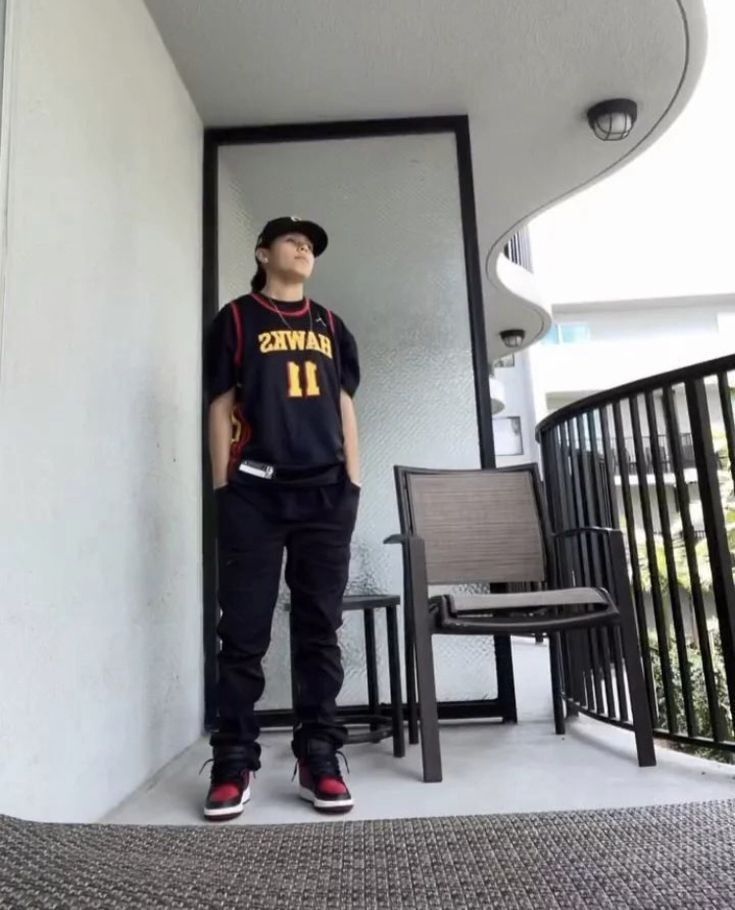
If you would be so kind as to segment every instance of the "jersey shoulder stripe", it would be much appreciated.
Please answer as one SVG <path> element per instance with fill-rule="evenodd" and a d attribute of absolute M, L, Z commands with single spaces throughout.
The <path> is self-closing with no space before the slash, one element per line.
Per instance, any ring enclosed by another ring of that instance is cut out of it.
<path fill-rule="evenodd" d="M 230 308 L 234 323 L 236 340 L 236 347 L 234 361 L 236 367 L 241 367 L 243 362 L 244 342 L 243 318 L 239 304 L 239 300 L 235 300 L 230 303 Z"/>

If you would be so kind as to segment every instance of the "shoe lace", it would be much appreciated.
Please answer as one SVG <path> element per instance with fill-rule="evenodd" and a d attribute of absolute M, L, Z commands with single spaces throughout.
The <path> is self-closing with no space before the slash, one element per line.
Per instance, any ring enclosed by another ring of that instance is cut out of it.
<path fill-rule="evenodd" d="M 349 765 L 346 757 L 342 751 L 338 751 L 321 752 L 308 755 L 304 762 L 315 779 L 328 778 L 343 779 L 340 767 L 339 758 L 343 761 L 348 774 L 350 773 Z M 292 780 L 294 780 L 298 772 L 300 763 L 301 762 L 297 761 L 294 770 Z"/>

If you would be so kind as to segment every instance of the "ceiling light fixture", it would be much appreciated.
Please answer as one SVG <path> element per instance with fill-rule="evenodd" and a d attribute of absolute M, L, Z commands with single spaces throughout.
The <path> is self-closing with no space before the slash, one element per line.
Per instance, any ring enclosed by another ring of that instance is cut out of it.
<path fill-rule="evenodd" d="M 508 349 L 518 349 L 523 344 L 525 337 L 525 331 L 521 329 L 511 329 L 500 332 L 500 337 Z"/>
<path fill-rule="evenodd" d="M 596 137 L 603 141 L 621 141 L 629 136 L 637 119 L 638 109 L 637 105 L 633 100 L 623 98 L 604 101 L 594 105 L 587 111 L 587 120 Z"/>

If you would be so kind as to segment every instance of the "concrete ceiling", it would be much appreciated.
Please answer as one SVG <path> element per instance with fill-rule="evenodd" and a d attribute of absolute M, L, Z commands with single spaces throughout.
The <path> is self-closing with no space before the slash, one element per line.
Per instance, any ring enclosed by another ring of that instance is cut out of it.
<path fill-rule="evenodd" d="M 530 343 L 546 331 L 550 318 L 542 293 L 519 269 L 509 269 L 499 258 L 505 239 L 531 216 L 622 164 L 661 135 L 686 104 L 702 68 L 706 41 L 703 0 L 297 0 L 145 0 L 206 126 L 250 125 L 407 116 L 465 114 L 470 118 L 480 250 L 486 268 L 485 294 L 491 359 L 502 354 L 501 329 L 521 327 Z M 639 121 L 628 141 L 602 144 L 590 132 L 583 114 L 593 102 L 623 95 L 639 103 Z"/>

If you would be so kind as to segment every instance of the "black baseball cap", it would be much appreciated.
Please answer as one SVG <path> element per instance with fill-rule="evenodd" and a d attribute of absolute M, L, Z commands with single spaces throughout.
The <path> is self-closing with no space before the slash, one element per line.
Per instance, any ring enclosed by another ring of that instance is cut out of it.
<path fill-rule="evenodd" d="M 290 233 L 300 233 L 309 238 L 313 245 L 315 257 L 321 256 L 328 244 L 328 236 L 324 229 L 314 222 L 302 219 L 296 216 L 275 218 L 266 224 L 259 236 L 256 243 L 256 249 L 269 246 L 275 239 Z"/>

